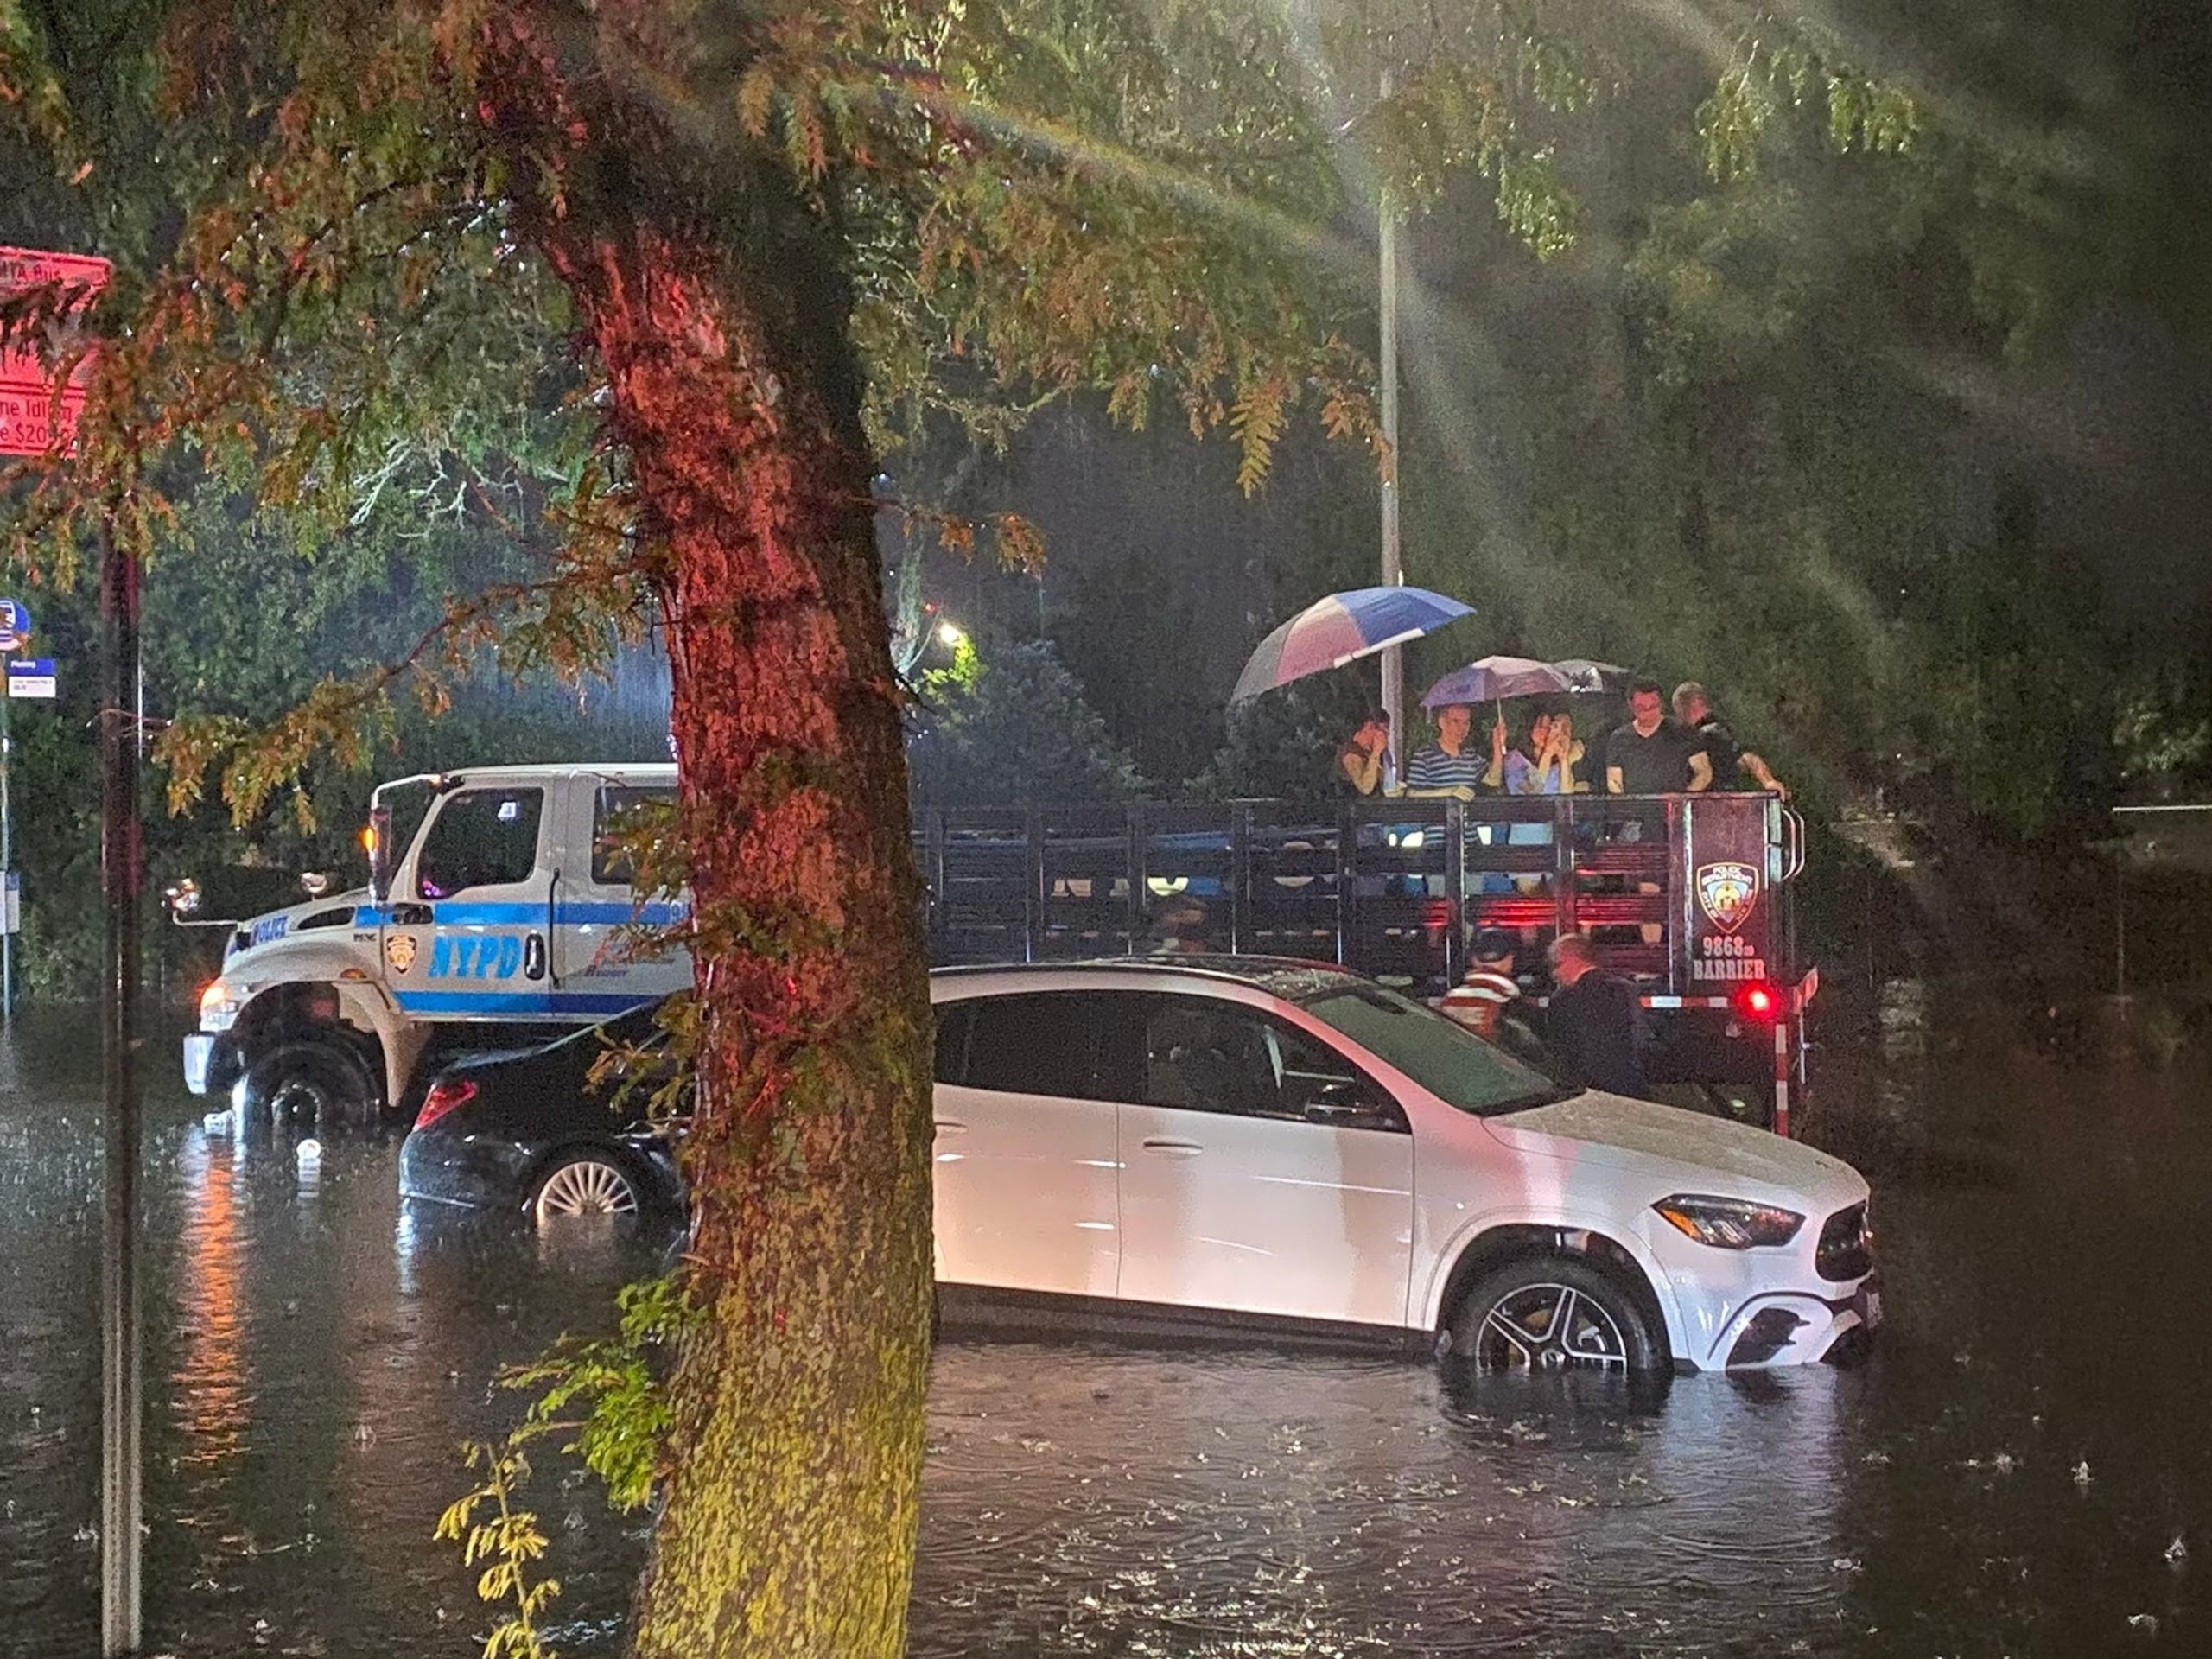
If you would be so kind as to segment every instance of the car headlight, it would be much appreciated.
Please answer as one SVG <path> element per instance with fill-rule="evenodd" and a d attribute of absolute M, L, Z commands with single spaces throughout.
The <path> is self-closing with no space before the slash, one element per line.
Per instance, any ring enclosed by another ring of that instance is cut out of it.
<path fill-rule="evenodd" d="M 1804 1216 L 1775 1206 L 1713 1196 L 1682 1194 L 1659 1200 L 1652 1208 L 1685 1236 L 1713 1248 L 1737 1250 L 1788 1244 L 1803 1225 Z"/>
<path fill-rule="evenodd" d="M 199 1006 L 200 1027 L 202 1032 L 213 1033 L 226 1031 L 232 1026 L 244 1002 L 243 988 L 219 977 L 209 983 L 201 992 Z"/>

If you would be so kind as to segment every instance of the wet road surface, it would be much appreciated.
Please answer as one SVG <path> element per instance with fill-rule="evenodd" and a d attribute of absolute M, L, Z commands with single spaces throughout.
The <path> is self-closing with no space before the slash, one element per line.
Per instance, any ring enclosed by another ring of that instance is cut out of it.
<path fill-rule="evenodd" d="M 1643 1395 L 1589 1377 L 1464 1379 L 1414 1362 L 1268 1349 L 947 1338 L 933 1370 L 925 1523 L 912 1622 L 915 1656 L 2074 1654 L 2212 1652 L 2203 1580 L 2212 1570 L 2212 1061 L 2189 1056 L 2166 1074 L 2007 1055 L 1956 1040 L 1897 985 L 1878 1033 L 1830 1057 L 1820 1138 L 1870 1173 L 1891 1322 L 1871 1364 L 1740 1378 L 1690 1376 Z M 288 1138 L 248 1141 L 207 1128 L 154 1049 L 149 1056 L 147 1622 L 152 1653 L 468 1656 L 488 1624 L 454 1554 L 429 1538 L 438 1510 L 465 1488 L 456 1443 L 504 1430 L 518 1402 L 489 1386 L 494 1371 L 608 1312 L 615 1287 L 658 1266 L 654 1247 L 549 1246 L 519 1226 L 398 1203 L 394 1141 L 338 1141 L 306 1175 Z M 98 1079 L 81 1018 L 36 1015 L 0 1052 L 0 1655 L 92 1653 L 98 1634 Z M 548 1457 L 531 1490 L 565 1586 L 553 1638 L 565 1652 L 614 1654 L 645 1533 Z"/>

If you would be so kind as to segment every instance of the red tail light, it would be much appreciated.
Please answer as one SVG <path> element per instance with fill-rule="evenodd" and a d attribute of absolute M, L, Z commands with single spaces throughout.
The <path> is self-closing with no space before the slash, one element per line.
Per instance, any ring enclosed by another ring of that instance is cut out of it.
<path fill-rule="evenodd" d="M 1764 1024 L 1773 1024 L 1783 1016 L 1783 1000 L 1779 990 L 1773 985 L 1761 982 L 1751 982 L 1742 986 L 1735 993 L 1734 1001 L 1737 1012 L 1744 1018 Z"/>
<path fill-rule="evenodd" d="M 474 1082 L 464 1079 L 443 1079 L 435 1084 L 427 1093 L 415 1125 L 417 1129 L 426 1128 L 444 1116 L 474 1098 L 479 1089 Z"/>

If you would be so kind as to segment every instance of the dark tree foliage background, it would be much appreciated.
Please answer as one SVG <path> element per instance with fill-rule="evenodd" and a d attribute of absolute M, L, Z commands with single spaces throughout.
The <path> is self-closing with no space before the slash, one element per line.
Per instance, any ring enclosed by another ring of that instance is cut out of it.
<path fill-rule="evenodd" d="M 1125 751 L 1116 745 L 1048 640 L 995 641 L 962 643 L 951 664 L 923 676 L 907 751 L 911 792 L 918 806 L 1105 802 L 1136 798 L 1145 792 L 1145 781 Z"/>
<path fill-rule="evenodd" d="M 2212 570 L 2204 556 L 2212 507 L 2202 438 L 2212 408 L 2204 238 L 2212 24 L 2171 3 L 2082 9 L 2031 3 L 1867 10 L 1846 32 L 1864 62 L 1928 86 L 1936 123 L 1907 157 L 1866 161 L 1764 107 L 1751 130 L 1758 170 L 1733 163 L 1697 119 L 1715 84 L 1705 44 L 1643 14 L 1609 23 L 1614 60 L 1637 67 L 1556 135 L 1563 168 L 1585 193 L 1577 244 L 1540 263 L 1509 234 L 1484 191 L 1455 187 L 1411 221 L 1404 485 L 1408 578 L 1466 598 L 1478 613 L 1412 652 L 1412 682 L 1487 651 L 1598 656 L 1707 683 L 1738 725 L 1821 810 L 1897 807 L 2002 839 L 2100 833 L 2098 810 L 2117 796 L 2170 798 L 2212 787 Z M 1049 606 L 1028 579 L 941 569 L 931 579 L 945 604 L 1054 639 L 1109 728 L 1163 789 L 1326 787 L 1327 733 L 1294 737 L 1303 709 L 1226 715 L 1224 698 L 1243 653 L 1277 619 L 1326 589 L 1375 579 L 1375 480 L 1356 458 L 1290 447 L 1257 513 L 1224 533 L 1205 506 L 1204 454 L 1163 458 L 1096 416 L 1039 426 L 1017 442 L 1010 499 L 1043 520 L 1107 478 L 1128 493 L 1122 512 L 1067 514 L 1052 529 Z M 1786 106 L 1789 84 L 1752 92 Z"/>

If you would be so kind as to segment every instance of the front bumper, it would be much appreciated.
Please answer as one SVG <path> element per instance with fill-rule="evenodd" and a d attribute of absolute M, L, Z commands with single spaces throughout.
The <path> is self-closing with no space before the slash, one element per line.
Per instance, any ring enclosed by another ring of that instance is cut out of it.
<path fill-rule="evenodd" d="M 1707 1365 L 1713 1369 L 1754 1369 L 1817 1363 L 1837 1356 L 1871 1338 L 1882 1321 L 1884 1312 L 1878 1275 L 1870 1274 L 1850 1294 L 1836 1299 L 1789 1291 L 1762 1296 L 1739 1308 L 1707 1354 Z"/>
<path fill-rule="evenodd" d="M 1864 1344 L 1884 1320 L 1881 1285 L 1870 1254 L 1863 1254 L 1852 1264 L 1859 1269 L 1848 1279 L 1823 1278 L 1816 1253 L 1822 1223 L 1815 1217 L 1789 1248 L 1728 1252 L 1696 1243 L 1662 1224 L 1645 1235 L 1662 1266 L 1679 1322 L 1675 1345 L 1677 1360 L 1700 1370 L 1773 1368 L 1821 1363 Z"/>
<path fill-rule="evenodd" d="M 194 1032 L 182 1038 L 182 1075 L 188 1090 L 196 1096 L 228 1096 L 245 1069 L 243 1051 L 231 1033 Z"/>
<path fill-rule="evenodd" d="M 208 1077 L 216 1038 L 213 1033 L 194 1033 L 182 1039 L 182 1071 L 186 1089 L 195 1096 L 208 1094 Z"/>

